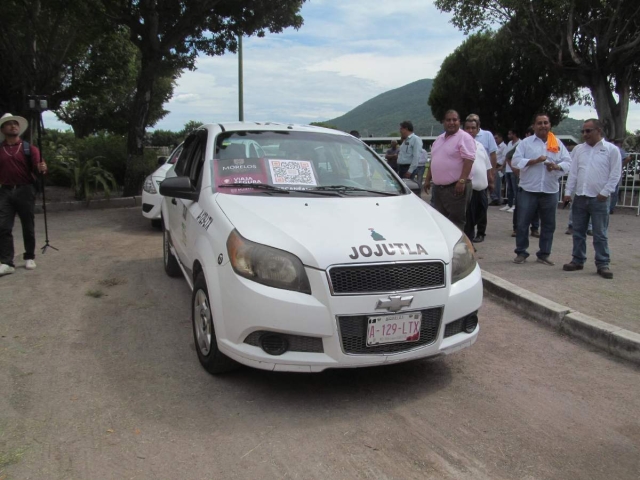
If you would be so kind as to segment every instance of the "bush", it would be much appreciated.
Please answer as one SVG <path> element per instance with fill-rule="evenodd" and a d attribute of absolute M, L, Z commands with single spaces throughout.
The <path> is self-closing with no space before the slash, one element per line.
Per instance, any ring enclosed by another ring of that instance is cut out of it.
<path fill-rule="evenodd" d="M 61 159 L 53 166 L 53 170 L 59 175 L 66 177 L 74 191 L 75 200 L 85 200 L 88 204 L 95 193 L 101 188 L 107 198 L 109 198 L 112 190 L 117 190 L 117 184 L 112 174 L 103 168 L 100 162 L 101 157 L 95 157 L 90 159 L 80 160 L 72 157 L 65 159 Z"/>
<path fill-rule="evenodd" d="M 79 161 L 83 162 L 95 158 L 100 157 L 100 163 L 103 169 L 111 173 L 118 184 L 123 185 L 126 169 L 126 162 L 127 156 L 126 137 L 117 135 L 112 135 L 102 132 L 101 133 L 78 140 L 75 147 L 75 152 Z"/>

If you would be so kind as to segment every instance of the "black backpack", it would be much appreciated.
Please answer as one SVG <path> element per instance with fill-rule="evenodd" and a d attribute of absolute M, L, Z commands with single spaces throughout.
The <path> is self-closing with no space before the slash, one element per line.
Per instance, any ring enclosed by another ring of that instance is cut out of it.
<path fill-rule="evenodd" d="M 37 192 L 41 192 L 42 188 L 41 187 L 40 175 L 37 169 L 33 167 L 31 153 L 31 146 L 28 141 L 22 140 L 22 147 L 24 156 L 27 163 L 27 169 L 31 174 L 33 178 L 33 184 L 35 187 Z"/>

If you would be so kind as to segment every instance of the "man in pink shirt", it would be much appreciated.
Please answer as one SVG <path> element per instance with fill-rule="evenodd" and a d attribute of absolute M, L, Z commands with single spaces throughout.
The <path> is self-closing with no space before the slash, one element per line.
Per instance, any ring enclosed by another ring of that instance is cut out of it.
<path fill-rule="evenodd" d="M 445 113 L 443 124 L 445 132 L 437 137 L 431 148 L 432 161 L 424 183 L 424 190 L 428 193 L 433 185 L 433 197 L 432 206 L 463 231 L 466 221 L 466 209 L 472 193 L 471 176 L 471 171 L 476 154 L 476 144 L 472 136 L 460 129 L 460 116 L 455 110 L 450 110 Z"/>

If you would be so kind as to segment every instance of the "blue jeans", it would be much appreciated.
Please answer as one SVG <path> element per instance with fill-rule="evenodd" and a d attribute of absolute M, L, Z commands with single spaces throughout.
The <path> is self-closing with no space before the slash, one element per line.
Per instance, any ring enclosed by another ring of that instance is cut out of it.
<path fill-rule="evenodd" d="M 517 190 L 518 180 L 515 174 L 511 172 L 507 172 L 504 177 L 506 184 L 507 200 L 509 207 L 513 207 L 515 203 L 515 199 Z"/>
<path fill-rule="evenodd" d="M 529 247 L 529 226 L 534 219 L 537 211 L 540 218 L 540 230 L 539 249 L 536 255 L 540 258 L 545 258 L 550 255 L 553 241 L 553 235 L 555 230 L 557 203 L 557 193 L 552 193 L 530 192 L 519 189 L 517 204 L 517 213 L 516 248 L 514 253 L 526 257 L 530 256 L 526 249 Z"/>
<path fill-rule="evenodd" d="M 569 228 L 573 228 L 573 202 L 571 207 L 569 216 L 568 225 Z M 593 227 L 591 219 L 589 219 L 588 226 L 588 230 L 593 230 Z"/>
<path fill-rule="evenodd" d="M 573 224 L 573 262 L 580 265 L 584 264 L 586 260 L 586 248 L 587 228 L 590 218 L 593 224 L 593 244 L 595 252 L 595 263 L 597 268 L 608 267 L 610 262 L 610 256 L 608 246 L 608 239 L 607 235 L 609 219 L 609 199 L 602 202 L 593 197 L 580 196 L 576 195 L 572 204 Z"/>
<path fill-rule="evenodd" d="M 494 188 L 490 195 L 492 200 L 492 201 L 496 201 L 500 203 L 502 203 L 501 187 L 502 187 L 502 179 L 500 176 L 499 172 L 495 171 Z"/>

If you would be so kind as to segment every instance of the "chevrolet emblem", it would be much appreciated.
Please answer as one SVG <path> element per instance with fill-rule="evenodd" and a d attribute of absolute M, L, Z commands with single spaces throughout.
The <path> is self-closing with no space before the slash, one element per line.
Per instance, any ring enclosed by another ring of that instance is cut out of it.
<path fill-rule="evenodd" d="M 396 312 L 400 311 L 404 307 L 409 307 L 413 300 L 414 296 L 407 296 L 403 297 L 399 295 L 392 295 L 387 299 L 379 299 L 376 305 L 376 309 L 386 309 L 391 312 Z"/>

